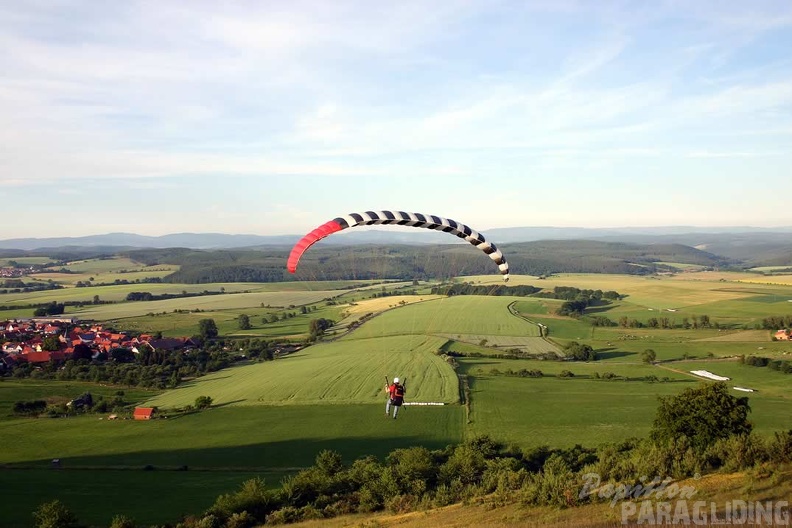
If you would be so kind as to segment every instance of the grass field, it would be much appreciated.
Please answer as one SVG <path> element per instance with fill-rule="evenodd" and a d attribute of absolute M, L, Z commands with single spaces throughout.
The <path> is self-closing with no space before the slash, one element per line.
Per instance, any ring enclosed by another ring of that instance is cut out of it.
<path fill-rule="evenodd" d="M 502 441 L 528 447 L 540 445 L 569 446 L 576 444 L 591 446 L 632 436 L 642 437 L 648 434 L 654 418 L 658 396 L 669 396 L 702 381 L 689 373 L 690 370 L 705 369 L 720 375 L 733 376 L 734 385 L 757 388 L 760 392 L 749 395 L 753 411 L 751 418 L 758 433 L 765 435 L 787 429 L 792 420 L 792 401 L 788 392 L 789 376 L 759 368 L 741 365 L 735 362 L 675 362 L 666 368 L 642 364 L 584 363 L 565 363 L 525 360 L 471 359 L 460 360 L 470 379 L 472 410 L 469 432 L 486 433 Z M 491 375 L 492 370 L 523 369 L 540 369 L 547 376 L 539 379 Z M 668 377 L 672 381 L 651 383 L 641 379 L 651 375 L 661 378 Z M 595 372 L 601 376 L 608 372 L 625 379 L 594 379 Z M 561 370 L 569 370 L 576 375 L 572 378 L 557 378 Z M 734 396 L 743 396 L 747 394 L 733 391 Z"/>
<path fill-rule="evenodd" d="M 89 391 L 95 400 L 100 396 L 104 396 L 108 400 L 112 399 L 118 391 L 122 391 L 125 401 L 136 402 L 150 397 L 157 392 L 143 389 L 98 385 L 93 383 L 72 381 L 55 383 L 45 380 L 18 380 L 11 378 L 0 378 L 0 428 L 4 419 L 12 415 L 13 404 L 17 401 L 29 401 L 43 399 L 49 403 L 70 401 Z"/>
<path fill-rule="evenodd" d="M 433 337 L 396 336 L 373 340 L 364 339 L 344 340 L 312 346 L 280 360 L 226 369 L 157 396 L 146 403 L 160 407 L 181 407 L 193 403 L 198 396 L 210 395 L 218 405 L 284 405 L 369 403 L 383 401 L 384 378 L 398 376 L 409 380 L 409 401 L 440 402 L 452 403 L 458 401 L 459 390 L 457 377 L 451 368 L 434 352 L 442 347 L 445 340 Z"/>
<path fill-rule="evenodd" d="M 321 449 L 336 449 L 348 460 L 364 454 L 384 455 L 393 448 L 419 444 L 434 448 L 482 434 L 525 447 L 587 445 L 647 434 L 654 418 L 658 396 L 671 395 L 702 382 L 688 372 L 699 368 L 734 378 L 728 384 L 758 389 L 758 393 L 732 393 L 749 397 L 756 430 L 762 434 L 788 429 L 792 419 L 789 375 L 718 358 L 753 354 L 792 360 L 792 342 L 770 342 L 768 331 L 751 329 L 764 316 L 792 313 L 792 286 L 747 282 L 755 277 L 737 273 L 689 272 L 660 277 L 561 275 L 542 280 L 516 276 L 513 283 L 615 290 L 628 297 L 592 312 L 613 319 L 624 316 L 645 321 L 660 314 L 678 319 L 705 314 L 734 328 L 699 330 L 593 327 L 585 321 L 554 315 L 562 301 L 533 298 L 464 296 L 436 298 L 426 295 L 370 299 L 383 285 L 345 282 L 320 283 L 170 285 L 153 284 L 57 290 L 34 297 L 44 302 L 71 295 L 123 299 L 129 291 L 174 292 L 225 289 L 229 294 L 159 302 L 88 306 L 84 312 L 123 328 L 177 335 L 194 335 L 200 318 L 215 318 L 222 334 L 279 338 L 304 336 L 311 318 L 322 317 L 348 322 L 374 312 L 359 328 L 336 340 L 321 343 L 277 361 L 236 366 L 187 383 L 173 391 L 154 394 L 126 389 L 127 398 L 166 408 L 192 404 L 197 396 L 211 396 L 217 406 L 201 413 L 147 422 L 99 420 L 97 416 L 62 419 L 21 419 L 8 417 L 14 400 L 74 397 L 92 385 L 0 381 L 0 463 L 31 468 L 0 472 L 0 487 L 5 488 L 15 475 L 32 490 L 57 490 L 65 473 L 74 475 L 74 489 L 63 490 L 61 495 L 79 503 L 81 494 L 110 493 L 113 512 L 106 505 L 77 513 L 97 524 L 107 523 L 108 515 L 135 506 L 124 489 L 146 489 L 166 497 L 182 485 L 186 491 L 203 485 L 207 493 L 176 493 L 172 507 L 161 503 L 162 517 L 149 522 L 172 522 L 188 507 L 193 514 L 206 507 L 207 502 L 257 471 L 277 476 L 309 464 Z M 469 420 L 462 405 L 405 408 L 397 421 L 384 419 L 384 376 L 408 378 L 408 401 L 458 402 L 459 390 L 457 375 L 435 352 L 494 354 L 511 347 L 527 349 L 540 342 L 536 322 L 549 327 L 549 339 L 561 345 L 573 339 L 594 346 L 601 360 L 589 363 L 458 357 L 460 372 L 468 375 L 472 391 Z M 539 379 L 494 375 L 492 370 L 542 369 L 546 376 Z M 298 316 L 265 325 L 260 318 L 287 310 Z M 44 470 L 53 457 L 65 460 L 62 473 Z M 239 331 L 237 316 L 249 314 L 254 329 Z M 652 348 L 661 364 L 643 364 L 641 353 Z M 0 304 L 33 302 L 22 296 L 0 296 Z M 0 519 L 5 519 L 14 504 L 0 501 Z M 113 395 L 117 387 L 97 387 L 91 393 Z M 217 475 L 218 487 L 201 483 L 205 475 Z M 307 303 L 320 309 L 299 315 L 299 305 Z M 473 277 L 473 281 L 500 283 L 500 277 Z M 668 377 L 670 381 L 650 383 L 646 376 Z M 556 377 L 564 369 L 576 374 L 572 379 Z M 336 295 L 337 305 L 329 306 L 322 299 Z M 619 377 L 613 380 L 596 379 L 608 373 Z M 148 480 L 151 474 L 164 474 L 160 481 Z M 147 463 L 161 469 L 142 472 Z M 511 302 L 522 317 L 509 313 Z M 190 471 L 165 471 L 187 465 Z"/>
<path fill-rule="evenodd" d="M 387 312 L 370 320 L 358 330 L 353 332 L 347 339 L 364 339 L 396 335 L 468 334 L 510 336 L 538 336 L 536 327 L 509 312 L 508 305 L 516 299 L 508 297 L 458 296 L 417 303 Z"/>
<path fill-rule="evenodd" d="M 171 523 L 183 517 L 204 511 L 212 505 L 218 496 L 238 488 L 241 483 L 252 478 L 263 478 L 268 486 L 277 487 L 283 477 L 292 472 L 284 471 L 255 472 L 251 471 L 146 471 L 136 468 L 132 470 L 83 469 L 73 470 L 33 469 L 0 471 L 0 487 L 4 494 L 4 501 L 0 506 L 1 526 L 10 527 L 33 526 L 32 512 L 43 503 L 59 499 L 77 516 L 81 523 L 93 526 L 109 526 L 113 517 L 122 514 L 145 526 Z"/>
<path fill-rule="evenodd" d="M 15 419 L 0 422 L 0 442 L 5 446 L 0 455 L 0 463 L 33 469 L 3 469 L 0 473 L 0 485 L 5 492 L 13 484 L 16 494 L 25 496 L 18 502 L 0 500 L 0 520 L 18 519 L 21 523 L 10 526 L 33 526 L 30 513 L 37 504 L 46 499 L 60 498 L 84 520 L 106 527 L 112 514 L 124 512 L 141 522 L 174 523 L 186 512 L 198 513 L 209 506 L 219 494 L 233 491 L 241 481 L 259 473 L 272 484 L 297 468 L 309 466 L 321 449 L 337 450 L 348 463 L 366 453 L 381 457 L 396 448 L 423 445 L 433 449 L 461 441 L 463 434 L 463 408 L 459 406 L 405 408 L 397 420 L 385 420 L 383 404 L 349 404 L 317 406 L 243 406 L 221 407 L 174 419 L 147 421 L 100 421 L 94 416 L 63 419 Z M 63 467 L 61 471 L 46 470 L 52 458 L 61 458 Z M 146 465 L 155 466 L 155 471 L 142 471 Z M 19 442 L 20 438 L 36 439 L 29 442 Z M 188 471 L 172 470 L 187 465 Z M 60 489 L 64 482 L 69 482 L 68 489 Z"/>

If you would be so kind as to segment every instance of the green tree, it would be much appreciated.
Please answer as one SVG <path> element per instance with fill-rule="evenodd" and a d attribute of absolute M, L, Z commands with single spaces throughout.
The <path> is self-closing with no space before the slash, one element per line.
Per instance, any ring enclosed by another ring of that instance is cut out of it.
<path fill-rule="evenodd" d="M 60 342 L 57 336 L 47 336 L 43 338 L 42 345 L 42 351 L 58 351 L 60 348 Z"/>
<path fill-rule="evenodd" d="M 210 407 L 213 401 L 212 397 L 206 396 L 200 396 L 196 398 L 194 405 L 196 409 L 204 409 Z"/>
<path fill-rule="evenodd" d="M 240 329 L 243 330 L 248 330 L 252 328 L 252 327 L 249 316 L 245 314 L 240 314 L 238 318 L 238 324 Z"/>
<path fill-rule="evenodd" d="M 650 364 L 655 362 L 656 358 L 656 352 L 652 349 L 646 349 L 642 354 L 642 359 L 644 363 Z"/>
<path fill-rule="evenodd" d="M 686 438 L 695 449 L 702 451 L 719 439 L 750 433 L 753 425 L 746 419 L 750 409 L 747 396 L 738 398 L 729 394 L 727 385 L 721 381 L 686 389 L 676 396 L 660 397 L 660 403 L 651 432 L 651 436 L 655 442 L 664 442 Z"/>
<path fill-rule="evenodd" d="M 217 326 L 214 319 L 203 319 L 199 321 L 199 334 L 203 340 L 216 338 L 219 334 Z"/>
<path fill-rule="evenodd" d="M 577 361 L 596 361 L 598 358 L 596 352 L 590 345 L 578 343 L 577 341 L 571 341 L 564 346 L 564 351 L 567 358 Z"/>
<path fill-rule="evenodd" d="M 41 504 L 33 514 L 36 528 L 75 528 L 78 522 L 76 517 L 60 500 L 55 500 L 51 502 Z"/>

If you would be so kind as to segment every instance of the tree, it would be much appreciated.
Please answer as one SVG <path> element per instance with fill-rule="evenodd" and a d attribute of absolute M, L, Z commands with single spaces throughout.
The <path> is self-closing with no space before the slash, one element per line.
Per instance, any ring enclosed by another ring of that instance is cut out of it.
<path fill-rule="evenodd" d="M 110 351 L 110 358 L 119 363 L 132 363 L 135 359 L 135 354 L 130 349 L 124 348 L 115 348 Z"/>
<path fill-rule="evenodd" d="M 33 514 L 36 528 L 75 528 L 78 522 L 76 517 L 59 499 L 46 503 L 40 505 Z"/>
<path fill-rule="evenodd" d="M 74 346 L 73 350 L 72 359 L 76 361 L 79 360 L 92 360 L 93 352 L 89 346 L 83 343 L 81 343 Z"/>
<path fill-rule="evenodd" d="M 219 334 L 217 326 L 213 319 L 203 319 L 199 321 L 199 333 L 202 339 L 206 340 L 216 338 Z"/>
<path fill-rule="evenodd" d="M 656 352 L 652 349 L 646 349 L 642 354 L 642 359 L 644 363 L 650 364 L 655 362 L 656 358 Z"/>
<path fill-rule="evenodd" d="M 252 328 L 252 327 L 249 316 L 245 314 L 240 314 L 238 318 L 238 325 L 241 330 L 248 330 Z"/>
<path fill-rule="evenodd" d="M 47 336 L 42 340 L 42 344 L 41 346 L 43 351 L 58 351 L 60 348 L 60 342 L 57 336 Z"/>
<path fill-rule="evenodd" d="M 311 338 L 315 338 L 320 335 L 321 335 L 328 329 L 334 325 L 333 321 L 324 318 L 320 318 L 311 320 L 309 324 L 309 330 Z"/>
<path fill-rule="evenodd" d="M 665 442 L 686 437 L 694 449 L 702 451 L 719 439 L 751 433 L 752 425 L 747 419 L 750 408 L 747 397 L 738 398 L 729 394 L 727 385 L 722 382 L 703 384 L 697 387 L 686 389 L 676 396 L 660 397 L 660 403 L 650 435 L 655 442 Z"/>
<path fill-rule="evenodd" d="M 202 409 L 209 408 L 214 400 L 208 396 L 200 396 L 196 398 L 194 405 L 196 409 Z"/>
<path fill-rule="evenodd" d="M 590 345 L 585 344 L 581 344 L 575 341 L 570 341 L 564 348 L 565 355 L 571 360 L 580 361 L 596 361 L 598 358 L 596 353 Z"/>

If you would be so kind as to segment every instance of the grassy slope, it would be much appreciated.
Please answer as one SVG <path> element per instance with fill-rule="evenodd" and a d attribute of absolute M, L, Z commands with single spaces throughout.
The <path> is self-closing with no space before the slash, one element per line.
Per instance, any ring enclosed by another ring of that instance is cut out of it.
<path fill-rule="evenodd" d="M 457 504 L 447 507 L 404 514 L 383 513 L 345 516 L 327 520 L 308 521 L 291 525 L 295 528 L 397 527 L 402 528 L 434 528 L 439 526 L 451 528 L 466 528 L 470 526 L 485 526 L 489 527 L 516 526 L 542 528 L 613 528 L 624 526 L 621 521 L 622 502 L 617 501 L 613 508 L 609 502 L 564 509 L 545 507 L 526 507 L 519 504 L 517 497 L 513 497 L 511 504 L 497 506 L 491 499 L 486 497 L 467 504 Z M 714 502 L 721 518 L 725 518 L 725 503 L 738 500 L 754 503 L 758 501 L 771 501 L 775 504 L 780 501 L 788 501 L 792 493 L 792 467 L 779 468 L 774 475 L 756 471 L 722 475 L 716 474 L 680 482 L 679 486 L 693 487 L 697 491 L 687 506 L 690 510 L 694 501 L 706 501 L 709 514 L 709 504 Z M 672 514 L 678 503 L 673 500 L 670 502 Z M 644 526 L 653 524 L 644 521 Z"/>

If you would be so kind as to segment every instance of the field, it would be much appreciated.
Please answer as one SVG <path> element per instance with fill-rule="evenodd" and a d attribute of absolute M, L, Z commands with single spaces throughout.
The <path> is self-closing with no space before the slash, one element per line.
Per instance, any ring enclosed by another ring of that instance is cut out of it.
<path fill-rule="evenodd" d="M 0 501 L 0 517 L 11 526 L 29 526 L 31 511 L 40 503 L 55 497 L 61 498 L 85 522 L 106 527 L 112 515 L 124 512 L 141 521 L 160 524 L 174 521 L 185 513 L 197 513 L 208 508 L 219 494 L 232 491 L 242 481 L 253 476 L 261 476 L 271 484 L 278 484 L 281 477 L 311 464 L 320 450 L 331 449 L 341 453 L 347 462 L 367 453 L 382 457 L 393 449 L 419 444 L 438 449 L 462 439 L 463 411 L 460 406 L 406 408 L 399 420 L 385 420 L 382 405 L 349 404 L 317 406 L 255 406 L 221 407 L 179 418 L 146 422 L 99 420 L 91 416 L 63 420 L 17 419 L 0 421 L 0 442 L 13 448 L 3 450 L 0 463 L 28 469 L 5 469 L 0 472 L 0 488 L 7 490 L 14 486 L 21 502 Z M 63 469 L 57 471 L 47 469 L 52 458 L 61 458 Z M 141 497 L 156 497 L 153 502 L 141 501 Z M 36 439 L 32 442 L 18 443 L 20 438 Z M 70 483 L 66 492 L 61 487 L 64 481 Z M 144 471 L 145 466 L 153 466 L 154 471 Z M 133 490 L 146 490 L 141 496 Z M 178 471 L 185 465 L 189 471 Z"/>
<path fill-rule="evenodd" d="M 130 291 L 168 292 L 225 290 L 225 294 L 159 301 L 84 306 L 80 315 L 110 321 L 117 327 L 176 335 L 194 335 L 199 318 L 215 318 L 222 336 L 302 339 L 312 318 L 326 317 L 339 323 L 325 340 L 276 361 L 241 364 L 182 384 L 178 389 L 159 393 L 127 388 L 3 378 L 0 388 L 0 462 L 10 470 L 0 472 L 0 488 L 21 482 L 24 490 L 0 505 L 0 517 L 25 526 L 38 498 L 58 493 L 84 521 L 103 526 L 112 514 L 125 512 L 145 523 L 172 522 L 187 510 L 196 514 L 250 475 L 264 475 L 271 486 L 296 468 L 307 466 L 321 449 L 339 450 L 347 461 L 366 454 L 382 456 L 395 447 L 419 444 L 437 448 L 482 434 L 519 447 L 592 445 L 648 434 L 659 398 L 705 382 L 689 373 L 700 368 L 732 378 L 728 386 L 750 387 L 758 392 L 732 394 L 749 397 L 755 429 L 761 435 L 788 429 L 792 419 L 788 374 L 742 364 L 735 358 L 753 354 L 792 361 L 792 342 L 772 342 L 768 331 L 754 328 L 765 316 L 792 314 L 792 285 L 755 283 L 753 274 L 684 271 L 672 276 L 559 275 L 543 279 L 515 276 L 512 281 L 549 288 L 560 286 L 614 290 L 626 296 L 622 300 L 590 309 L 590 315 L 634 319 L 645 324 L 654 316 L 674 319 L 675 329 L 594 327 L 588 321 L 555 315 L 562 301 L 552 299 L 482 296 L 381 295 L 383 285 L 355 283 L 208 284 L 204 285 L 143 284 L 89 287 L 0 296 L 1 305 L 76 299 L 123 300 Z M 199 395 L 213 397 L 212 409 L 150 422 L 100 420 L 97 415 L 62 419 L 25 419 L 8 416 L 14 401 L 46 397 L 56 402 L 88 390 L 108 397 L 123 389 L 127 400 L 155 405 L 164 411 L 192 404 Z M 512 348 L 535 353 L 555 349 L 573 340 L 592 345 L 600 360 L 588 363 L 504 358 L 502 354 Z M 446 406 L 405 408 L 398 421 L 384 419 L 383 378 L 397 376 L 408 378 L 408 401 L 444 401 Z M 170 505 L 158 503 L 152 516 L 129 501 L 126 489 L 147 489 L 158 496 L 175 495 Z M 707 315 L 719 328 L 679 328 L 683 319 Z M 469 409 L 459 404 L 460 386 L 457 374 L 464 374 L 470 386 Z M 106 504 L 92 506 L 80 497 L 109 494 Z M 243 313 L 250 316 L 253 329 L 240 331 L 236 319 Z M 506 374 L 522 370 L 542 370 L 541 379 Z M 270 324 L 262 318 L 294 311 L 294 316 Z M 445 352 L 457 354 L 457 372 L 440 356 Z M 644 364 L 641 354 L 651 348 L 656 354 L 656 364 Z M 465 277 L 466 281 L 499 283 L 499 277 Z M 61 472 L 46 469 L 54 457 L 64 460 Z M 393 294 L 410 283 L 384 285 Z M 548 327 L 547 341 L 539 336 L 538 323 Z M 347 324 L 362 322 L 358 328 L 345 334 Z M 23 516 L 10 503 L 23 504 Z M 574 377 L 558 376 L 567 369 Z"/>
<path fill-rule="evenodd" d="M 384 313 L 370 320 L 352 335 L 355 339 L 374 338 L 394 335 L 473 334 L 479 335 L 518 336 L 537 336 L 538 332 L 535 326 L 511 314 L 507 306 L 516 299 L 512 297 L 457 296 L 418 303 Z"/>
<path fill-rule="evenodd" d="M 458 401 L 459 391 L 457 377 L 449 365 L 433 353 L 443 345 L 444 340 L 432 337 L 395 336 L 375 340 L 371 339 L 344 340 L 316 345 L 277 361 L 253 364 L 220 371 L 149 400 L 148 405 L 162 407 L 178 407 L 193 403 L 202 394 L 210 395 L 219 405 L 289 405 L 371 403 L 383 401 L 384 378 L 397 376 L 408 379 L 411 401 L 454 403 Z"/>

